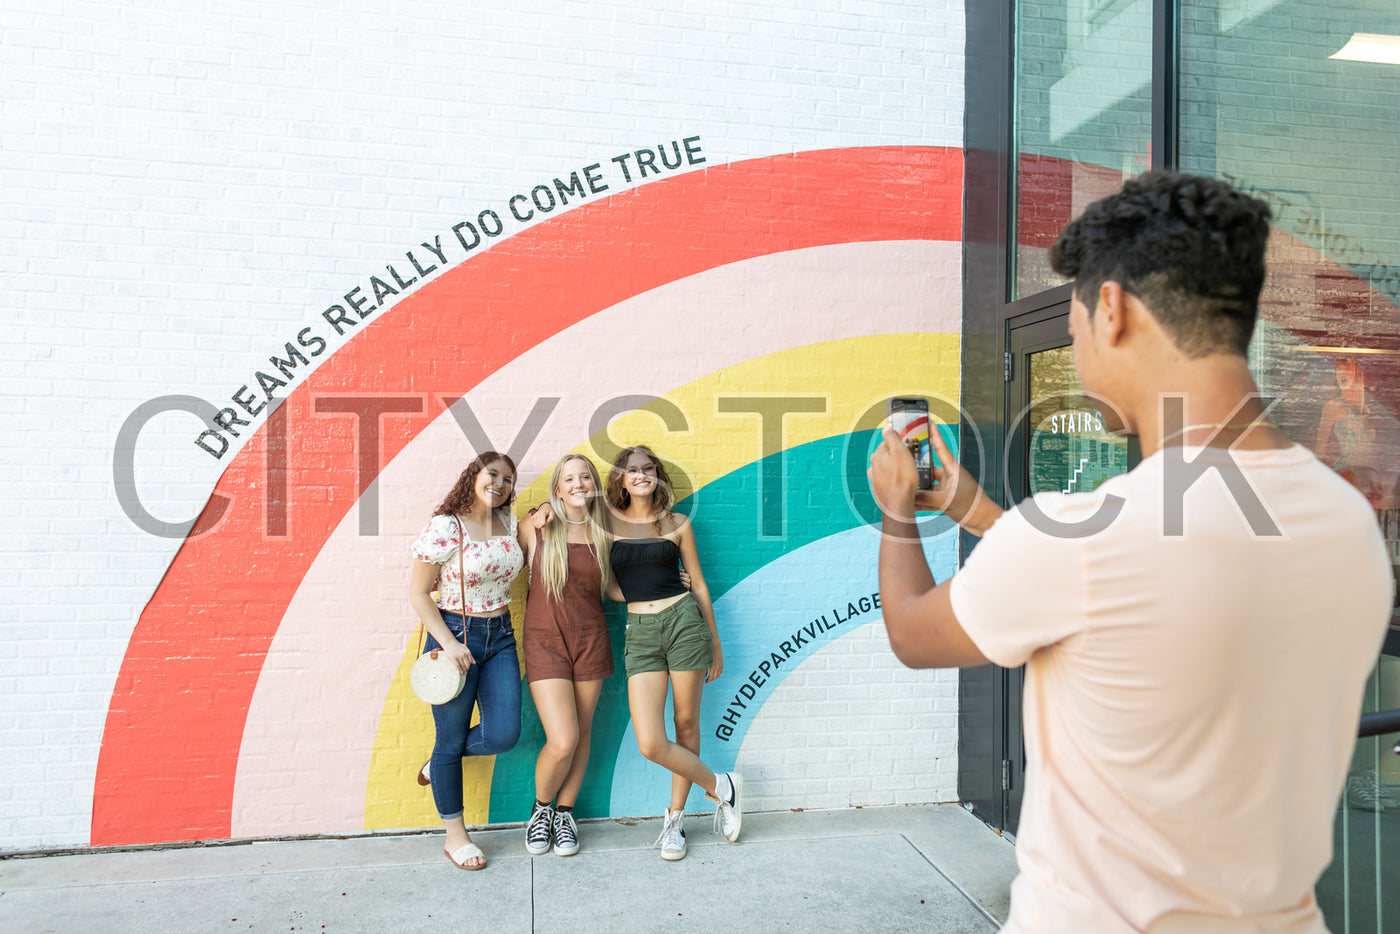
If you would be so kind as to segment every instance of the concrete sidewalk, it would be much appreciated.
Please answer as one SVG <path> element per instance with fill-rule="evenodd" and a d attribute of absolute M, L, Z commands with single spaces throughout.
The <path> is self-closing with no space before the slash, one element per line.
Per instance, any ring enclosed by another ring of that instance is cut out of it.
<path fill-rule="evenodd" d="M 683 862 L 665 863 L 651 847 L 662 821 L 586 821 L 579 826 L 583 851 L 571 858 L 527 856 L 521 827 L 473 833 L 491 863 L 481 872 L 458 871 L 443 854 L 441 832 L 4 859 L 0 864 L 0 930 L 9 934 L 92 931 L 193 932 L 439 932 L 456 928 L 500 934 L 523 932 L 798 932 L 993 932 L 1006 914 L 1014 848 L 957 805 L 746 814 L 742 840 L 733 846 L 712 835 L 708 814 L 686 819 L 689 854 Z"/>

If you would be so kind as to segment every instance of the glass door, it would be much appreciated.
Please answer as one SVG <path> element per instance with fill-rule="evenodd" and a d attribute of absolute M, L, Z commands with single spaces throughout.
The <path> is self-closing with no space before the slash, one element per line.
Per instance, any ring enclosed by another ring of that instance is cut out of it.
<path fill-rule="evenodd" d="M 1036 493 L 1054 491 L 1068 493 L 1091 491 L 1107 479 L 1127 471 L 1138 459 L 1136 445 L 1106 432 L 1097 405 L 1085 395 L 1075 372 L 1067 328 L 1068 302 L 1037 311 L 1023 323 L 1010 322 L 1006 355 L 1007 445 L 1006 476 L 1008 501 L 1017 502 Z M 1024 785 L 1025 760 L 1022 716 L 1023 668 L 1001 672 L 1002 766 L 1001 827 L 1014 836 L 1018 823 Z"/>

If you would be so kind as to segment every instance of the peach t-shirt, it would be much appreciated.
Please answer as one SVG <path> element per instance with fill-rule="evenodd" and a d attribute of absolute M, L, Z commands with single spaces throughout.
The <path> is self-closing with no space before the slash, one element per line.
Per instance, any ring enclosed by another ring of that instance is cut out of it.
<path fill-rule="evenodd" d="M 1391 568 L 1374 514 L 1364 498 L 1304 448 L 1225 452 L 1195 447 L 1160 452 L 1087 494 L 1042 494 L 999 518 L 950 585 L 953 611 L 970 638 L 989 659 L 1008 668 L 1025 663 L 1024 716 L 1027 769 L 1008 932 L 1318 932 L 1326 929 L 1311 890 L 1331 858 L 1333 818 L 1354 745 L 1364 683 L 1375 662 L 1392 607 Z M 1121 497 L 1121 510 L 1099 531 L 1077 537 L 1045 533 L 1048 522 L 1079 523 L 1114 504 Z M 1184 482 L 1205 463 L 1221 464 L 1190 483 Z"/>

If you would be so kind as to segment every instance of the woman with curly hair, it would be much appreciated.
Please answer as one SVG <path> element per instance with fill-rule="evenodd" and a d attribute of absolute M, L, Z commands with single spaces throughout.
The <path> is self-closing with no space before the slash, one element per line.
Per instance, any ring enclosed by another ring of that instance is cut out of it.
<path fill-rule="evenodd" d="M 524 553 L 510 505 L 514 498 L 515 466 L 509 456 L 485 451 L 467 466 L 412 547 L 414 561 L 410 577 L 409 600 L 428 633 L 424 652 L 440 649 L 466 677 L 465 687 L 451 702 L 432 706 L 436 739 L 432 756 L 418 777 L 419 784 L 431 784 L 435 804 L 446 829 L 445 855 L 462 870 L 484 869 L 487 860 L 465 830 L 461 763 L 464 756 L 498 755 L 514 747 L 520 732 L 520 673 L 509 609 L 511 583 L 524 565 Z M 479 725 L 471 727 L 473 706 L 479 710 Z"/>
<path fill-rule="evenodd" d="M 700 735 L 699 716 L 703 685 L 718 678 L 724 669 L 721 642 L 697 553 L 693 528 L 687 517 L 672 512 L 673 490 L 665 468 L 658 457 L 645 446 L 625 448 L 614 461 L 606 484 L 614 538 L 610 554 L 613 572 L 628 609 L 625 656 L 630 714 L 641 755 L 673 772 L 670 803 L 659 839 L 663 860 L 680 860 L 686 855 L 683 810 L 692 784 L 698 784 L 716 804 L 714 830 L 731 843 L 739 839 L 743 780 L 737 772 L 715 773 L 699 759 Z M 665 716 L 668 689 L 672 696 L 675 741 L 668 737 Z M 679 576 L 682 564 L 691 581 L 688 591 Z"/>

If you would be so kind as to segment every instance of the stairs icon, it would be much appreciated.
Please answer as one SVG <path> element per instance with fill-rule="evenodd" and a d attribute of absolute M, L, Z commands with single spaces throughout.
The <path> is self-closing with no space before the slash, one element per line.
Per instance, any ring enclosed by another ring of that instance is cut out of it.
<path fill-rule="evenodd" d="M 1064 491 L 1066 493 L 1073 492 L 1076 483 L 1088 462 L 1089 458 L 1080 458 L 1079 466 L 1075 468 L 1070 478 Z"/>

